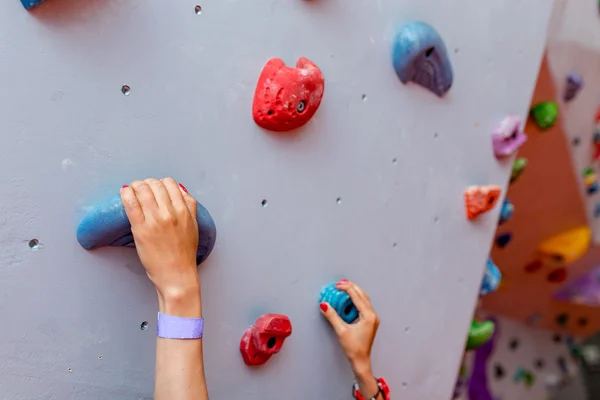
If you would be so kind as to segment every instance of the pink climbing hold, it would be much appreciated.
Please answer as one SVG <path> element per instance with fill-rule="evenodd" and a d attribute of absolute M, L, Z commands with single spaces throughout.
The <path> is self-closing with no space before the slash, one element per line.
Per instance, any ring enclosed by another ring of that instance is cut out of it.
<path fill-rule="evenodd" d="M 505 157 L 513 154 L 520 146 L 526 142 L 527 138 L 526 134 L 521 128 L 522 121 L 516 116 L 508 115 L 510 116 L 505 117 L 498 127 L 492 132 L 492 140 L 495 156 L 499 158 Z"/>
<path fill-rule="evenodd" d="M 301 127 L 309 121 L 318 109 L 324 93 L 324 78 L 320 69 L 311 61 L 303 57 L 298 59 L 295 68 L 287 67 L 281 59 L 277 58 L 270 59 L 264 67 L 257 84 L 254 96 L 252 111 L 255 122 L 264 129 L 280 132 L 292 130 Z"/>

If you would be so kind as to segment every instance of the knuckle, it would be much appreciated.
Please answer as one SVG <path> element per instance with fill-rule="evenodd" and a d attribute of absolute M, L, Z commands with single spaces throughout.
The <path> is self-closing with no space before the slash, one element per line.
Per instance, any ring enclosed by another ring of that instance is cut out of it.
<path fill-rule="evenodd" d="M 162 179 L 161 179 L 163 183 L 171 185 L 176 185 L 176 181 L 171 177 L 166 177 Z"/>

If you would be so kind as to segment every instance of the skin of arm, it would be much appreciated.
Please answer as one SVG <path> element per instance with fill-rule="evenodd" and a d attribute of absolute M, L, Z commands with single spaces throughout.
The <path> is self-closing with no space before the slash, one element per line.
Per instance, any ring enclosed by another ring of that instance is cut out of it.
<path fill-rule="evenodd" d="M 202 318 L 202 308 L 200 282 L 195 258 L 198 241 L 198 229 L 196 219 L 197 205 L 196 201 L 183 186 L 171 178 L 139 180 L 132 182 L 130 186 L 125 185 L 121 190 L 121 198 L 131 225 L 138 255 L 157 291 L 159 313 L 188 318 Z M 208 400 L 208 395 L 204 370 L 202 340 L 184 340 L 157 338 L 154 400 Z"/>
<path fill-rule="evenodd" d="M 347 292 L 359 312 L 359 320 L 352 324 L 347 324 L 328 303 L 321 303 L 320 308 L 322 313 L 329 322 L 337 335 L 339 342 L 349 361 L 356 378 L 360 392 L 364 398 L 370 399 L 380 390 L 372 371 L 371 360 L 370 356 L 372 347 L 379 324 L 379 319 L 372 306 L 368 295 L 357 285 L 346 280 L 341 280 L 335 285 L 339 289 Z M 383 400 L 383 393 L 376 398 Z"/>

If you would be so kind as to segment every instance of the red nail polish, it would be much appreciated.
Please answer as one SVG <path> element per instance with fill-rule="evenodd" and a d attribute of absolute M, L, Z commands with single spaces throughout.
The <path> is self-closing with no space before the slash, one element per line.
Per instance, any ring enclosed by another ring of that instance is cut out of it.
<path fill-rule="evenodd" d="M 328 307 L 326 303 L 322 303 L 321 302 L 320 307 L 323 312 L 326 312 L 328 309 Z"/>
<path fill-rule="evenodd" d="M 347 283 L 348 281 L 348 279 L 342 279 L 337 283 Z"/>
<path fill-rule="evenodd" d="M 122 188 L 126 188 L 130 186 L 127 185 L 123 185 Z"/>
<path fill-rule="evenodd" d="M 179 185 L 181 188 L 185 193 L 189 193 L 185 186 L 183 184 L 179 183 Z"/>

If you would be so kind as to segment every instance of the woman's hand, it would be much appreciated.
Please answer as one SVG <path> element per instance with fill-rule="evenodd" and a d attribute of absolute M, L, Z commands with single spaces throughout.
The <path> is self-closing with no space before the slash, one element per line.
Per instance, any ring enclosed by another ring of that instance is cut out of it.
<path fill-rule="evenodd" d="M 121 189 L 121 198 L 131 225 L 137 251 L 149 277 L 156 287 L 159 297 L 159 307 L 161 312 L 184 317 L 200 317 L 200 287 L 196 262 L 196 254 L 198 242 L 198 230 L 196 218 L 197 208 L 196 200 L 188 193 L 182 185 L 178 185 L 171 177 L 159 180 L 155 179 L 138 180 Z"/>
<path fill-rule="evenodd" d="M 321 303 L 320 307 L 323 314 L 330 323 L 339 339 L 341 346 L 349 360 L 353 370 L 356 376 L 362 393 L 367 396 L 373 396 L 377 391 L 377 385 L 373 377 L 370 358 L 371 350 L 379 324 L 379 319 L 372 307 L 369 297 L 359 286 L 346 280 L 341 280 L 336 284 L 336 288 L 347 292 L 355 305 L 359 313 L 359 318 L 355 323 L 347 324 L 328 303 Z"/>

